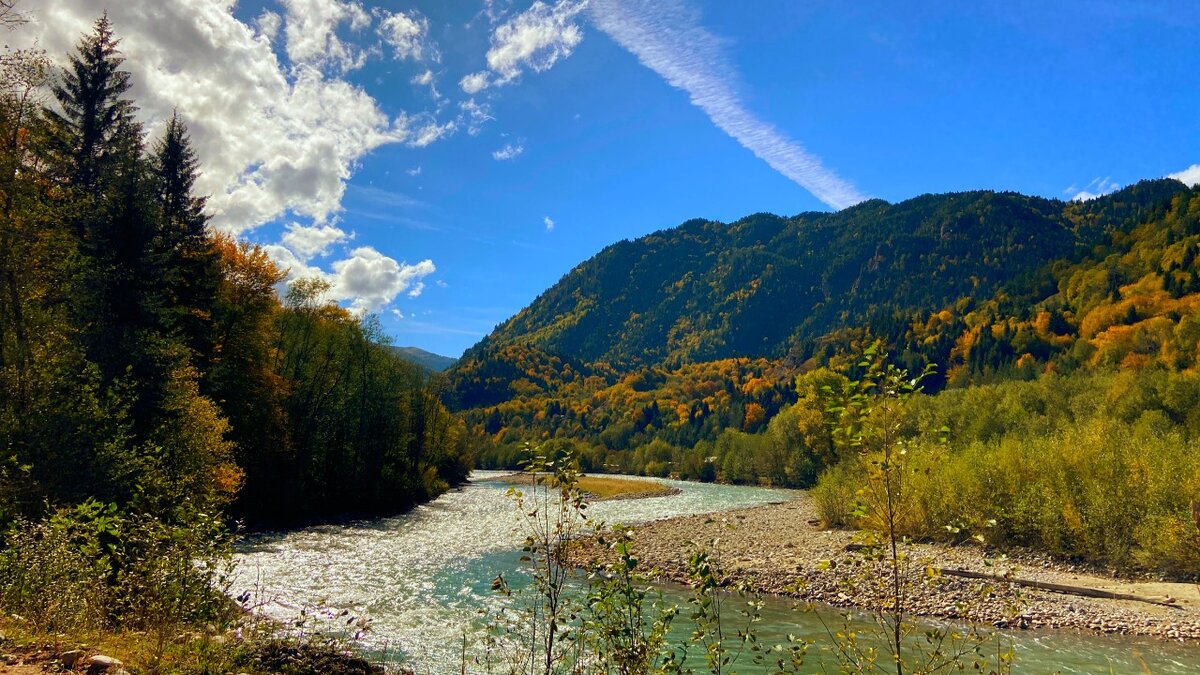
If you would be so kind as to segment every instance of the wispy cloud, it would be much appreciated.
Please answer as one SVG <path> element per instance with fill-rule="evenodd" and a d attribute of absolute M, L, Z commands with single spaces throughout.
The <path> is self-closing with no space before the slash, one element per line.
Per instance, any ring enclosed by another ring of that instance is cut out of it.
<path fill-rule="evenodd" d="M 671 85 L 688 93 L 692 103 L 705 112 L 714 124 L 781 174 L 793 181 L 833 208 L 842 209 L 864 200 L 866 196 L 823 164 L 819 158 L 747 109 L 735 89 L 736 74 L 723 54 L 722 41 L 701 26 L 697 15 L 677 0 L 591 0 L 590 15 L 598 27 Z"/>
<path fill-rule="evenodd" d="M 1096 177 L 1080 190 L 1073 185 L 1064 191 L 1072 201 L 1076 201 L 1080 202 L 1087 201 L 1109 194 L 1118 190 L 1121 186 L 1109 177 Z"/>
<path fill-rule="evenodd" d="M 1190 186 L 1196 186 L 1200 185 L 1200 164 L 1193 164 L 1188 168 L 1180 172 L 1169 174 L 1168 177 L 1178 180 Z"/>
<path fill-rule="evenodd" d="M 555 222 L 548 216 L 544 216 L 543 221 L 547 232 L 553 231 L 555 226 Z"/>
<path fill-rule="evenodd" d="M 515 144 L 509 143 L 498 149 L 492 153 L 493 158 L 498 161 L 504 161 L 511 160 L 521 155 L 524 151 L 524 146 L 519 142 Z"/>
<path fill-rule="evenodd" d="M 390 207 L 421 208 L 430 206 L 426 203 L 401 192 L 370 186 L 350 185 L 350 193 L 376 204 Z M 420 169 L 416 173 L 411 175 L 419 175 Z"/>
<path fill-rule="evenodd" d="M 488 87 L 505 85 L 517 80 L 525 69 L 542 72 L 552 67 L 557 61 L 570 55 L 582 39 L 582 32 L 574 18 L 587 6 L 587 0 L 558 0 L 550 4 L 536 0 L 529 8 L 500 25 L 493 31 L 490 48 L 487 53 L 488 70 L 469 74 L 460 80 L 460 85 L 467 94 L 474 94 Z"/>

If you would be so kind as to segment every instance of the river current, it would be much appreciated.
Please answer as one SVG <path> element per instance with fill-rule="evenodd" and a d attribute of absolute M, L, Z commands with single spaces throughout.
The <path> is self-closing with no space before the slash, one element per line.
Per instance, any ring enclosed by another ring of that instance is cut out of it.
<path fill-rule="evenodd" d="M 497 608 L 503 600 L 490 588 L 493 577 L 518 569 L 522 521 L 503 483 L 487 480 L 499 473 L 476 471 L 467 485 L 401 516 L 250 537 L 239 546 L 235 594 L 249 590 L 259 611 L 277 619 L 356 633 L 354 618 L 371 619 L 357 642 L 375 657 L 400 662 L 420 673 L 458 673 L 465 642 L 468 654 L 479 648 L 480 610 Z M 1156 673 L 1200 673 L 1200 647 L 1124 637 L 1103 637 L 1060 632 L 1022 631 L 1007 635 L 1015 645 L 1018 672 L 1109 673 L 1142 673 L 1141 659 Z M 634 524 L 663 517 L 712 512 L 788 499 L 788 491 L 749 487 L 664 481 L 682 491 L 666 497 L 594 503 L 588 515 L 609 523 Z M 833 609 L 819 616 L 795 611 L 787 599 L 767 598 L 758 632 L 764 644 L 782 642 L 788 633 L 819 641 L 826 634 L 821 619 L 833 625 L 840 621 Z M 664 598 L 686 608 L 687 589 L 664 587 Z M 677 641 L 685 638 L 688 632 L 685 608 L 678 621 Z M 833 662 L 814 647 L 809 660 L 817 672 L 817 661 Z M 748 662 L 738 672 L 756 672 Z"/>

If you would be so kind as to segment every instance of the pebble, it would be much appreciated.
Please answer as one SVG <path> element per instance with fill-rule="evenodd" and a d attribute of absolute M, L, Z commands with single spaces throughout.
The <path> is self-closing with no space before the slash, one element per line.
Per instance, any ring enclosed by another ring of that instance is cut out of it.
<path fill-rule="evenodd" d="M 792 596 L 829 605 L 870 607 L 887 595 L 880 582 L 888 572 L 887 567 L 843 550 L 855 540 L 852 532 L 822 530 L 817 537 L 807 524 L 816 514 L 810 499 L 803 495 L 794 502 L 736 510 L 729 519 L 738 522 L 732 530 L 709 522 L 711 515 L 661 519 L 640 527 L 635 545 L 641 563 L 667 580 L 687 583 L 685 560 L 697 541 L 702 544 L 719 536 L 721 556 L 725 561 L 736 581 L 747 581 L 759 592 Z M 972 581 L 944 576 L 930 584 L 924 576 L 924 564 L 972 569 L 1002 574 L 1015 567 L 1021 577 L 1061 581 L 1073 574 L 1103 574 L 1076 564 L 1063 564 L 1035 552 L 1013 552 L 1011 559 L 984 561 L 985 552 L 975 547 L 910 546 L 913 563 L 906 580 L 911 590 L 909 611 L 919 615 L 958 618 L 999 626 L 1075 628 L 1100 633 L 1136 634 L 1173 640 L 1200 641 L 1200 613 L 1185 606 L 1170 608 L 1071 596 L 1022 587 L 1000 581 Z M 582 565 L 604 553 L 598 548 L 585 545 L 574 552 L 576 562 Z M 818 569 L 818 561 L 834 561 L 828 569 Z M 798 579 L 804 582 L 798 590 L 794 587 Z"/>

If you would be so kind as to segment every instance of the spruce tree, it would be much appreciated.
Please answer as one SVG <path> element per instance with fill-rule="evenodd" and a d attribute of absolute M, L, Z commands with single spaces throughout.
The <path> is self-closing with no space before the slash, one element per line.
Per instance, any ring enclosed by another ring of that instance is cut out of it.
<path fill-rule="evenodd" d="M 164 258 L 166 267 L 165 291 L 174 310 L 172 321 L 197 359 L 202 362 L 211 356 L 212 346 L 211 328 L 213 310 L 220 277 L 216 247 L 207 227 L 208 217 L 204 213 L 206 198 L 193 195 L 198 172 L 198 161 L 189 139 L 186 126 L 176 112 L 169 120 L 162 136 L 155 145 L 151 163 L 154 175 L 156 196 L 160 211 L 160 229 L 155 243 Z"/>
<path fill-rule="evenodd" d="M 48 109 L 45 114 L 51 130 L 50 150 L 58 170 L 60 180 L 93 195 L 102 188 L 104 177 L 121 148 L 120 136 L 133 123 L 134 105 L 124 96 L 130 87 L 130 74 L 120 68 L 123 60 L 106 13 L 95 22 L 92 34 L 83 37 L 61 75 L 61 82 L 51 88 L 60 109 Z"/>

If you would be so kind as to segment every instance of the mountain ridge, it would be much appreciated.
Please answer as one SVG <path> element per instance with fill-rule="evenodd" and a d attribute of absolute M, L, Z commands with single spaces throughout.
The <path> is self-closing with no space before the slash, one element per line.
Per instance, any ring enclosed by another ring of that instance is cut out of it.
<path fill-rule="evenodd" d="M 438 354 L 413 346 L 392 346 L 388 347 L 398 356 L 408 361 L 435 373 L 443 372 L 456 364 L 459 359 Z"/>
<path fill-rule="evenodd" d="M 449 371 L 447 401 L 479 429 L 502 440 L 560 434 L 595 438 L 608 425 L 633 420 L 635 429 L 668 406 L 684 420 L 706 405 L 706 438 L 723 424 L 746 429 L 746 406 L 762 404 L 762 423 L 793 395 L 795 374 L 837 361 L 872 339 L 882 339 L 900 363 L 916 370 L 931 362 L 939 367 L 931 389 L 985 379 L 1021 367 L 1090 367 L 1098 352 L 1129 341 L 1130 330 L 1159 315 L 1176 325 L 1190 305 L 1152 295 L 1190 296 L 1193 270 L 1163 267 L 1200 236 L 1200 192 L 1170 178 L 1143 182 L 1085 203 L 990 191 L 922 195 L 894 204 L 874 199 L 836 213 L 806 212 L 787 218 L 759 212 L 728 224 L 699 218 L 634 239 L 616 242 L 580 264 L 472 348 Z M 723 377 L 760 393 L 732 392 L 726 400 L 698 391 L 696 382 L 729 388 Z M 657 436 L 688 444 L 695 436 L 662 429 Z M 1120 313 L 1116 327 L 1105 313 Z"/>

